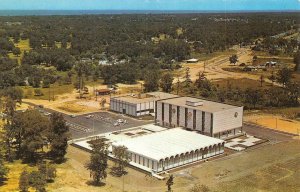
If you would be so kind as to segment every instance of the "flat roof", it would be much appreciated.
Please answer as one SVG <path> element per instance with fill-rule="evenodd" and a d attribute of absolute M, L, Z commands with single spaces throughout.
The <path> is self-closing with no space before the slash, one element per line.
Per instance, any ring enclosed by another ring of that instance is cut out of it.
<path fill-rule="evenodd" d="M 123 146 L 127 147 L 129 152 L 135 153 L 153 160 L 158 161 L 165 158 L 178 155 L 197 150 L 203 149 L 207 147 L 224 143 L 223 140 L 210 137 L 194 132 L 185 130 L 181 128 L 174 128 L 170 129 L 134 138 L 123 141 L 119 141 L 112 144 L 114 146 Z"/>
<path fill-rule="evenodd" d="M 238 106 L 236 106 L 220 103 L 206 100 L 189 97 L 178 97 L 176 98 L 172 98 L 161 101 L 161 102 L 173 105 L 180 106 L 181 106 L 194 109 L 212 113 L 226 110 L 236 108 L 238 108 Z M 203 102 L 203 105 L 195 106 L 186 105 L 187 100 L 188 101 L 195 102 Z"/>
<path fill-rule="evenodd" d="M 142 103 L 150 102 L 159 100 L 164 99 L 179 97 L 177 95 L 161 92 L 148 92 L 150 93 L 145 93 L 141 94 L 141 97 L 139 97 L 139 94 L 133 94 L 120 96 L 114 97 L 111 98 L 121 101 L 135 104 Z"/>

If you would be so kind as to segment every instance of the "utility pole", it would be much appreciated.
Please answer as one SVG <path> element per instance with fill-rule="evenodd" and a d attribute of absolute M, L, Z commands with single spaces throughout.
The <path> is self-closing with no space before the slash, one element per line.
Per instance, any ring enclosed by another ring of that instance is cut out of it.
<path fill-rule="evenodd" d="M 179 77 L 177 77 L 177 96 L 179 93 L 179 83 L 180 85 Z"/>

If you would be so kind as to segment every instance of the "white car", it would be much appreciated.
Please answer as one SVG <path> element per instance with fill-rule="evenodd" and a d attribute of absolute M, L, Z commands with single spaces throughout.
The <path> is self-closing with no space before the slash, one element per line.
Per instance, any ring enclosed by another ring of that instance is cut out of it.
<path fill-rule="evenodd" d="M 93 115 L 87 115 L 86 118 L 90 119 L 91 118 L 95 116 Z"/>
<path fill-rule="evenodd" d="M 124 121 L 124 119 L 118 119 L 117 122 L 119 123 L 123 123 Z"/>

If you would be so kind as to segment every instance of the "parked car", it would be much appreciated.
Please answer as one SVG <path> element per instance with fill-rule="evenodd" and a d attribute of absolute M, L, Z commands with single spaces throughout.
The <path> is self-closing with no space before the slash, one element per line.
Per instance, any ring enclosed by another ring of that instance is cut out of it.
<path fill-rule="evenodd" d="M 86 118 L 90 119 L 91 118 L 95 116 L 93 115 L 87 115 Z"/>

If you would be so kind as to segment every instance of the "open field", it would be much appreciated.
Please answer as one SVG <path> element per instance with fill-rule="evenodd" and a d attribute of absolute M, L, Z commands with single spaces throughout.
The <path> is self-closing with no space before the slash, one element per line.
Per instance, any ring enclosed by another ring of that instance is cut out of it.
<path fill-rule="evenodd" d="M 208 54 L 202 53 L 197 53 L 193 52 L 191 55 L 192 58 L 198 58 L 199 60 L 200 61 L 204 61 L 208 60 L 221 56 L 228 56 L 228 57 L 232 55 L 237 53 L 237 51 L 233 49 L 229 49 L 224 51 L 219 51 Z"/>
<path fill-rule="evenodd" d="M 213 85 L 214 84 L 218 87 L 222 89 L 227 89 L 229 85 L 232 88 L 238 88 L 242 90 L 244 90 L 248 88 L 253 88 L 257 89 L 259 88 L 264 89 L 267 87 L 273 86 L 272 85 L 271 83 L 263 82 L 262 86 L 261 88 L 261 83 L 258 81 L 246 78 L 236 79 L 230 78 L 226 78 L 228 79 L 220 79 L 213 81 Z"/>
<path fill-rule="evenodd" d="M 266 127 L 276 130 L 294 134 L 297 134 L 297 136 L 300 132 L 300 121 L 292 120 L 288 119 L 278 115 L 262 114 L 258 115 L 248 115 L 244 117 L 244 120 L 247 121 Z"/>
<path fill-rule="evenodd" d="M 29 43 L 29 39 L 24 40 L 20 39 L 20 42 L 14 45 L 19 48 L 20 48 L 21 54 L 18 56 L 13 55 L 15 54 L 9 53 L 9 57 L 13 59 L 17 59 L 17 60 L 20 65 L 21 61 L 21 58 L 22 60 L 25 51 L 30 51 L 31 49 Z"/>

